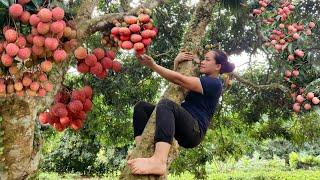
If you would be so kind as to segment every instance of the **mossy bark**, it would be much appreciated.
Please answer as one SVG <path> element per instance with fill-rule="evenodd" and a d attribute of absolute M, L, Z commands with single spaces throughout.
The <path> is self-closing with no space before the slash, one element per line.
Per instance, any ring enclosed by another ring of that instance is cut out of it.
<path fill-rule="evenodd" d="M 49 79 L 54 85 L 54 89 L 44 98 L 38 97 L 19 97 L 12 95 L 0 98 L 0 179 L 3 180 L 28 179 L 32 178 L 37 171 L 40 159 L 40 151 L 42 142 L 39 130 L 39 125 L 37 125 L 38 119 L 38 113 L 44 111 L 53 102 L 54 96 L 61 87 L 63 81 L 63 77 L 67 71 L 70 61 L 71 55 L 69 59 L 62 64 L 55 66 L 56 68 L 50 72 Z M 80 24 L 84 21 L 91 19 L 91 15 L 94 8 L 97 4 L 99 0 L 91 0 L 90 2 L 86 1 L 83 1 L 78 10 L 78 17 L 75 23 Z M 80 35 L 77 42 L 82 42 L 85 37 Z M 81 28 L 77 28 L 77 31 L 84 32 Z"/>
<path fill-rule="evenodd" d="M 61 86 L 62 78 L 60 74 L 67 70 L 62 67 L 59 72 L 57 70 L 50 75 L 49 80 L 55 83 L 54 89 L 45 98 L 37 97 L 18 97 L 14 95 L 8 96 L 0 99 L 0 116 L 2 120 L 1 122 L 0 131 L 3 151 L 0 151 L 0 180 L 13 179 L 27 179 L 32 176 L 37 172 L 40 158 L 40 150 L 42 142 L 37 123 L 38 119 L 38 113 L 42 111 L 52 103 L 54 95 Z"/>
<path fill-rule="evenodd" d="M 195 53 L 200 52 L 200 45 L 201 41 L 204 36 L 206 28 L 211 19 L 213 7 L 215 3 L 213 1 L 205 0 L 200 0 L 193 15 L 193 17 L 186 33 L 184 36 L 183 45 L 182 49 L 188 51 Z M 155 132 L 155 118 L 156 112 L 154 111 L 151 116 L 143 132 L 142 137 L 142 143 L 132 150 L 131 159 L 141 157 L 150 157 L 154 152 L 154 143 L 153 139 Z M 166 98 L 170 99 L 179 104 L 183 101 L 186 95 L 186 91 L 181 87 L 171 83 L 163 94 L 162 98 Z M 120 179 L 167 179 L 167 175 L 162 176 L 138 175 L 132 175 L 127 165 L 123 170 L 121 176 L 120 174 Z M 180 64 L 178 68 L 178 71 L 186 75 L 194 76 L 196 73 L 195 68 L 192 62 L 188 61 Z M 178 151 L 179 145 L 175 139 L 169 153 L 167 165 L 167 169 L 169 169 L 170 165 L 173 161 L 178 155 Z"/>

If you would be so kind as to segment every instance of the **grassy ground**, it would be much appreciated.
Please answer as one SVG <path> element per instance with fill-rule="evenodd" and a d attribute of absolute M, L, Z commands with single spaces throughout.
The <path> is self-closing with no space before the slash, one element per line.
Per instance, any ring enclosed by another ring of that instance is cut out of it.
<path fill-rule="evenodd" d="M 305 170 L 285 171 L 276 171 L 278 170 L 272 171 L 252 171 L 250 172 L 240 171 L 237 170 L 235 171 L 220 173 L 216 172 L 210 173 L 208 179 L 213 180 L 247 180 L 251 179 L 258 180 L 296 180 L 320 180 L 320 171 Z M 70 174 L 60 175 L 56 173 L 42 173 L 38 176 L 40 180 L 58 180 L 62 179 L 67 180 L 74 180 L 78 179 L 85 180 L 83 179 L 90 180 L 113 180 L 118 178 L 116 177 L 100 177 L 102 178 L 94 177 L 83 177 L 79 175 L 75 174 Z M 198 179 L 194 177 L 189 173 L 185 173 L 180 176 L 175 176 L 169 175 L 168 180 L 191 180 Z"/>
<path fill-rule="evenodd" d="M 268 160 L 259 158 L 258 154 L 251 158 L 245 156 L 237 161 L 231 159 L 225 162 L 215 161 L 211 164 L 206 164 L 206 172 L 209 174 L 207 179 L 212 180 L 320 180 L 320 167 L 314 167 L 309 170 L 295 169 L 286 165 L 285 160 L 277 157 Z M 39 180 L 61 180 L 59 179 L 68 180 L 80 179 L 95 180 L 114 180 L 119 178 L 116 176 L 110 176 L 106 175 L 105 177 L 85 177 L 75 174 L 68 174 L 60 175 L 56 173 L 48 173 L 42 172 L 39 176 Z M 171 180 L 187 180 L 200 179 L 195 177 L 189 172 L 185 172 L 179 176 L 171 174 L 169 174 L 168 179 Z"/>

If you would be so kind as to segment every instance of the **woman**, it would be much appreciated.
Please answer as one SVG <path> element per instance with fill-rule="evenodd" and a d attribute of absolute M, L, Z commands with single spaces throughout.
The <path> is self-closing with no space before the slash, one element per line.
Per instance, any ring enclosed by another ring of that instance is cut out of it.
<path fill-rule="evenodd" d="M 180 105 L 168 99 L 164 99 L 160 100 L 156 107 L 156 128 L 154 140 L 156 141 L 154 155 L 149 158 L 138 158 L 127 161 L 132 173 L 135 174 L 149 174 L 162 175 L 166 173 L 166 164 L 169 151 L 173 138 L 177 140 L 179 145 L 186 148 L 193 148 L 200 144 L 206 132 L 222 91 L 222 81 L 218 78 L 219 74 L 228 73 L 232 72 L 235 68 L 234 64 L 228 62 L 227 56 L 224 52 L 218 51 L 210 51 L 205 54 L 205 59 L 199 63 L 197 57 L 187 52 L 179 53 L 174 62 L 176 68 L 180 62 L 188 60 L 194 60 L 200 64 L 200 73 L 204 75 L 200 77 L 187 76 L 175 71 L 170 70 L 155 63 L 153 59 L 149 56 L 145 55 L 138 56 L 138 59 L 141 64 L 151 69 L 169 81 L 190 90 L 184 101 Z M 134 108 L 133 120 L 134 134 L 136 144 L 141 143 L 141 135 L 145 126 L 155 107 L 154 105 L 146 102 L 138 102 Z"/>

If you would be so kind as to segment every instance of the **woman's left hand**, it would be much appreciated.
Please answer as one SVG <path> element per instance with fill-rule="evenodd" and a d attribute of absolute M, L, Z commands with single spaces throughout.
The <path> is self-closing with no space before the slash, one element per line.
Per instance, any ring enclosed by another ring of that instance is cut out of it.
<path fill-rule="evenodd" d="M 139 63 L 150 68 L 152 68 L 155 64 L 156 66 L 156 64 L 153 58 L 145 54 L 141 54 L 143 55 L 137 55 L 137 60 L 138 58 Z"/>

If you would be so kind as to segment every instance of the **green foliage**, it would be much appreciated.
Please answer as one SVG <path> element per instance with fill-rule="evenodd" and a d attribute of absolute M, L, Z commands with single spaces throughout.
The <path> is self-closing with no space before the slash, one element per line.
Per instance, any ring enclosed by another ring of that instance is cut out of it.
<path fill-rule="evenodd" d="M 69 130 L 60 138 L 59 146 L 50 153 L 44 160 L 42 164 L 42 168 L 46 171 L 53 171 L 62 173 L 65 172 L 80 172 L 84 174 L 95 174 L 97 170 L 92 167 L 92 164 L 94 164 L 100 145 L 96 142 L 94 142 L 95 134 L 90 133 L 86 132 L 86 137 L 79 133 L 75 134 Z M 86 126 L 85 128 L 80 131 L 86 131 Z"/>
<path fill-rule="evenodd" d="M 301 153 L 305 152 L 313 156 L 319 156 L 319 143 L 316 139 L 319 135 L 319 122 L 313 113 L 294 117 L 290 110 L 291 96 L 279 90 L 257 89 L 235 82 L 229 91 L 225 92 L 205 138 L 199 147 L 192 149 L 181 149 L 180 155 L 171 166 L 170 173 L 182 176 L 171 178 L 190 179 L 194 176 L 198 179 L 257 178 L 283 178 L 291 175 L 295 177 L 307 176 L 314 177 L 306 172 L 299 172 L 295 175 L 289 172 L 280 171 L 286 169 L 285 165 L 289 160 L 289 154 L 293 151 Z M 51 129 L 43 127 L 46 142 L 43 152 L 45 158 L 41 169 L 45 171 L 68 172 L 76 172 L 81 174 L 96 175 L 110 174 L 118 172 L 124 165 L 127 152 L 133 144 L 132 114 L 133 106 L 140 100 L 156 103 L 166 83 L 148 69 L 141 66 L 132 55 L 125 53 L 118 53 L 116 58 L 121 61 L 123 68 L 122 72 L 116 73 L 110 71 L 106 79 L 101 80 L 89 75 L 81 75 L 70 73 L 65 77 L 65 84 L 71 88 L 78 88 L 88 84 L 93 87 L 94 93 L 93 103 L 95 108 L 88 114 L 84 129 L 77 132 L 68 131 L 58 134 Z M 248 18 L 249 9 L 243 8 L 234 15 L 234 6 L 228 6 L 222 2 L 215 6 L 213 19 L 202 43 L 220 43 L 225 51 L 231 54 L 237 54 L 244 51 L 249 53 L 266 52 L 261 46 L 261 42 L 257 41 L 256 30 L 256 24 Z M 194 8 L 186 6 L 186 0 L 176 1 L 171 0 L 153 10 L 153 18 L 159 31 L 148 52 L 160 65 L 172 69 L 173 60 L 180 49 L 182 38 Z M 242 77 L 257 85 L 282 82 L 282 63 L 268 53 L 265 65 L 261 66 L 251 63 L 249 69 L 243 73 Z M 227 162 L 231 159 L 234 163 L 240 160 L 239 164 L 231 164 L 230 167 L 239 166 L 244 167 L 245 171 L 226 172 L 219 174 L 207 165 L 219 160 Z M 102 34 L 97 33 L 87 37 L 84 46 L 90 49 L 101 46 L 100 41 Z M 106 2 L 100 2 L 99 9 L 109 12 L 119 12 L 119 3 L 115 1 L 110 3 Z M 260 167 L 265 165 L 260 159 L 274 159 L 269 165 L 279 170 L 269 169 L 267 171 L 251 170 L 256 166 Z M 316 62 L 318 55 L 307 57 L 312 65 Z M 310 80 L 319 72 L 314 65 Z M 279 157 L 286 160 L 280 168 L 279 160 L 274 157 Z M 317 87 L 317 81 L 309 86 Z M 75 60 L 71 64 L 75 68 Z M 186 175 L 185 171 L 191 172 Z M 310 3 L 304 6 L 309 7 Z"/>
<path fill-rule="evenodd" d="M 319 169 L 320 167 L 320 156 L 307 155 L 303 154 L 301 155 L 295 152 L 293 152 L 289 154 L 289 163 L 291 168 L 299 169 L 303 168 L 304 169 Z"/>
<path fill-rule="evenodd" d="M 320 122 L 319 115 L 314 111 L 311 112 L 303 116 L 299 116 L 295 118 L 294 122 L 294 126 L 290 129 L 291 133 L 290 133 L 292 138 L 296 143 L 301 144 L 305 142 L 314 142 L 318 140 L 319 138 L 320 126 Z"/>

